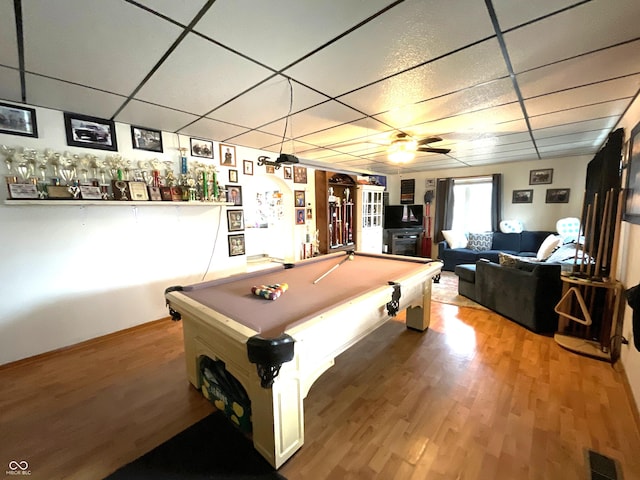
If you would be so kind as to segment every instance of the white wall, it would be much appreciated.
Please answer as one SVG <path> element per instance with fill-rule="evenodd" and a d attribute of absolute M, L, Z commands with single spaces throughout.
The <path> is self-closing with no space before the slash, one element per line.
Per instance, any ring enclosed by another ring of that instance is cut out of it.
<path fill-rule="evenodd" d="M 228 257 L 226 207 L 191 205 L 168 202 L 151 202 L 147 205 L 75 205 L 70 200 L 68 206 L 34 205 L 6 205 L 7 189 L 3 185 L 0 196 L 0 304 L 0 365 L 168 316 L 164 300 L 164 289 L 171 285 L 188 284 L 243 270 L 246 266 L 246 256 Z M 101 158 L 116 153 L 67 146 L 62 112 L 37 107 L 39 138 L 0 134 L 0 144 L 75 153 L 93 153 Z M 179 145 L 189 147 L 189 138 L 163 132 L 164 154 L 132 149 L 129 125 L 117 123 L 118 154 L 135 161 L 156 158 L 175 162 L 174 172 L 179 170 Z M 293 190 L 309 187 L 278 178 L 277 183 L 283 191 L 289 228 L 284 232 L 287 259 L 299 259 L 300 246 L 306 233 L 305 226 L 294 226 Z M 274 182 L 273 177 L 282 177 L 282 168 L 272 175 L 256 164 L 257 156 L 273 154 L 237 146 L 236 157 L 240 185 Z M 247 255 L 269 240 L 260 237 L 273 233 L 261 228 L 247 244 Z M 215 159 L 221 186 L 228 183 L 228 168 L 219 166 L 216 142 Z M 241 162 L 246 159 L 254 162 L 254 176 L 244 176 Z M 242 208 L 251 208 L 251 197 L 245 197 Z M 3 157 L 0 171 L 7 174 Z M 307 200 L 315 204 L 312 194 Z M 206 159 L 190 158 L 204 163 Z M 307 178 L 314 178 L 311 169 Z"/>

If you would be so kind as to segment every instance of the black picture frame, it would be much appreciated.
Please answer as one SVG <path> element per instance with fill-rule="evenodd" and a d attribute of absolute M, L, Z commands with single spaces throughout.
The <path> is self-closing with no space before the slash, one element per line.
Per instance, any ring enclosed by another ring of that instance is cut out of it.
<path fill-rule="evenodd" d="M 512 195 L 512 204 L 521 204 L 532 203 L 533 197 L 533 189 L 523 189 L 521 190 L 513 190 Z"/>
<path fill-rule="evenodd" d="M 547 168 L 545 169 L 536 169 L 530 171 L 529 180 L 529 185 L 552 184 L 553 178 L 553 168 Z"/>
<path fill-rule="evenodd" d="M 570 188 L 557 188 L 555 189 L 547 189 L 546 192 L 545 203 L 568 203 L 570 196 Z"/>
<path fill-rule="evenodd" d="M 253 161 L 247 160 L 243 160 L 243 171 L 244 175 L 253 175 Z"/>
<path fill-rule="evenodd" d="M 243 210 L 239 209 L 227 209 L 227 215 L 228 231 L 231 232 L 240 231 L 244 231 L 245 227 L 244 218 L 244 214 Z"/>
<path fill-rule="evenodd" d="M 640 225 L 640 123 L 638 123 L 631 132 L 628 149 L 628 156 L 626 174 L 625 202 L 623 220 L 627 222 Z"/>
<path fill-rule="evenodd" d="M 38 138 L 38 134 L 36 114 L 36 110 L 32 108 L 14 105 L 0 102 L 0 133 Z"/>
<path fill-rule="evenodd" d="M 230 169 L 229 172 L 229 182 L 232 183 L 238 183 L 238 170 L 232 169 Z"/>
<path fill-rule="evenodd" d="M 227 202 L 233 203 L 233 205 L 238 206 L 242 206 L 243 202 L 242 197 L 242 186 L 238 185 L 226 185 L 226 192 Z"/>
<path fill-rule="evenodd" d="M 195 138 L 190 138 L 191 156 L 205 158 L 214 159 L 213 142 L 207 140 Z"/>
<path fill-rule="evenodd" d="M 131 126 L 131 133 L 132 145 L 134 149 L 163 153 L 162 132 L 160 131 L 137 126 Z"/>
<path fill-rule="evenodd" d="M 117 140 L 114 121 L 90 116 L 77 114 L 68 112 L 64 112 L 65 128 L 68 146 L 73 146 L 112 151 L 117 151 Z"/>
<path fill-rule="evenodd" d="M 234 256 L 245 255 L 246 252 L 245 247 L 245 234 L 234 234 L 232 235 L 228 235 L 228 245 L 229 257 Z"/>

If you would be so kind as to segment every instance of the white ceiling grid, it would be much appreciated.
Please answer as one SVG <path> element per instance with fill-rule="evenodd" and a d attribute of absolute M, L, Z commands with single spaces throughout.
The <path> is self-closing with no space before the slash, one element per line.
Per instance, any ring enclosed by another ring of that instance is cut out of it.
<path fill-rule="evenodd" d="M 636 0 L 393 0 L 175 0 L 7 0 L 0 3 L 0 99 L 77 113 L 269 151 L 294 153 L 306 164 L 385 174 L 425 171 L 441 168 L 595 154 L 640 90 L 640 3 Z M 419 154 L 412 163 L 398 167 L 387 160 L 385 146 L 397 132 L 444 138 L 433 146 L 451 148 L 449 154 Z M 290 84 L 293 89 L 293 105 L 284 143 L 282 138 L 290 100 Z"/>

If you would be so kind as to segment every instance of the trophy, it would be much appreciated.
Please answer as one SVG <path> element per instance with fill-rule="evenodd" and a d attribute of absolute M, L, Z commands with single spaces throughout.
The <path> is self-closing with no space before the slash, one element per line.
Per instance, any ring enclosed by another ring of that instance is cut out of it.
<path fill-rule="evenodd" d="M 0 152 L 4 157 L 5 164 L 7 169 L 7 173 L 12 174 L 13 172 L 13 166 L 14 156 L 17 149 L 8 147 L 5 145 L 0 145 Z"/>
<path fill-rule="evenodd" d="M 126 201 L 128 199 L 126 195 L 127 186 L 127 182 L 122 180 L 116 180 L 114 183 L 115 187 L 117 187 L 120 191 L 120 200 Z"/>

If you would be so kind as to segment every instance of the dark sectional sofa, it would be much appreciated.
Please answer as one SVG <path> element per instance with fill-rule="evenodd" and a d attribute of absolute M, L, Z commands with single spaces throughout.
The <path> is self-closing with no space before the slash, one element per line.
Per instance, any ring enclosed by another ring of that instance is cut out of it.
<path fill-rule="evenodd" d="M 557 232 L 545 231 L 524 231 L 520 233 L 511 233 L 493 232 L 492 244 L 490 250 L 475 250 L 468 248 L 449 248 L 447 241 L 438 242 L 438 258 L 444 262 L 442 270 L 453 271 L 457 265 L 466 264 L 474 264 L 477 260 L 485 259 L 495 263 L 499 263 L 498 254 L 502 252 L 523 257 L 535 257 L 544 240 L 551 234 L 555 234 Z"/>
<path fill-rule="evenodd" d="M 558 328 L 558 314 L 553 310 L 561 297 L 562 287 L 560 263 L 535 263 L 518 260 L 512 268 L 484 260 L 480 260 L 474 263 L 455 267 L 455 272 L 459 279 L 459 293 L 537 333 L 554 333 Z"/>

